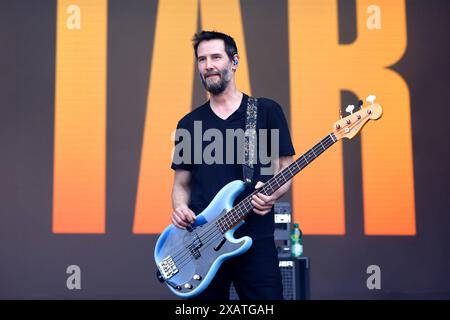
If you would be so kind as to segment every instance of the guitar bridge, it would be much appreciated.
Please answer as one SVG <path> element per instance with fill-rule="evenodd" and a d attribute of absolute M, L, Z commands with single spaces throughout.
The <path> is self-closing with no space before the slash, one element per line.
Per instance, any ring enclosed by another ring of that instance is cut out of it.
<path fill-rule="evenodd" d="M 164 278 L 165 279 L 167 279 L 171 277 L 177 273 L 179 271 L 178 270 L 171 256 L 168 256 L 159 263 L 158 262 L 158 267 Z"/>

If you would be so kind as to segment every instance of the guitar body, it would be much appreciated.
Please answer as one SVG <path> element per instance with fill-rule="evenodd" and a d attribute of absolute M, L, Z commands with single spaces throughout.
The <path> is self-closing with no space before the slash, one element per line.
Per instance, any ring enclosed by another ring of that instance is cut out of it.
<path fill-rule="evenodd" d="M 222 234 L 216 224 L 219 215 L 231 209 L 236 198 L 245 188 L 244 182 L 236 180 L 229 183 L 222 188 L 203 212 L 198 215 L 190 230 L 180 229 L 171 224 L 161 234 L 156 244 L 154 258 L 160 273 L 160 277 L 177 296 L 188 298 L 194 297 L 200 293 L 209 285 L 222 263 L 228 259 L 246 252 L 251 247 L 252 241 L 251 237 L 233 238 L 234 231 L 242 225 L 242 221 L 232 229 Z"/>

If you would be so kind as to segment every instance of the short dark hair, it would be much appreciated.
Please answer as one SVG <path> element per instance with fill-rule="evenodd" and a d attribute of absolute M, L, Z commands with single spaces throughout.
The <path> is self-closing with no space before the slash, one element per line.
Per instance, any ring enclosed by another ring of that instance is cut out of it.
<path fill-rule="evenodd" d="M 216 39 L 220 39 L 224 41 L 225 47 L 225 51 L 232 62 L 234 55 L 238 53 L 237 47 L 234 39 L 230 36 L 226 34 L 220 32 L 214 31 L 202 31 L 194 35 L 193 40 L 192 39 L 196 58 L 198 58 L 197 50 L 200 42 L 205 41 Z"/>

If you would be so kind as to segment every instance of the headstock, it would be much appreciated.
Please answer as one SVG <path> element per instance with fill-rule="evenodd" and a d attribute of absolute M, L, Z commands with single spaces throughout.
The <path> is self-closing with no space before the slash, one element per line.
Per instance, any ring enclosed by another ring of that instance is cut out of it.
<path fill-rule="evenodd" d="M 354 113 L 354 105 L 349 105 L 346 110 L 350 115 L 334 123 L 333 130 L 334 135 L 336 136 L 337 140 L 344 138 L 352 139 L 361 129 L 369 120 L 376 120 L 380 118 L 382 114 L 382 107 L 378 104 L 374 104 L 375 96 L 370 94 L 366 99 L 370 104 L 369 106 L 363 107 L 360 101 L 360 109 Z"/>

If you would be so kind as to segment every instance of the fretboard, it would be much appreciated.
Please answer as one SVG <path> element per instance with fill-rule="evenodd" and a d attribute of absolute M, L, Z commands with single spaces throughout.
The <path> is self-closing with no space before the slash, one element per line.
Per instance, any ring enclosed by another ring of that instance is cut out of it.
<path fill-rule="evenodd" d="M 338 140 L 332 132 L 291 164 L 279 172 L 267 181 L 262 188 L 256 190 L 236 205 L 230 210 L 221 216 L 217 221 L 218 226 L 223 233 L 231 229 L 246 217 L 253 209 L 253 205 L 251 204 L 252 196 L 257 193 L 261 193 L 268 196 L 272 195 L 277 190 L 288 181 L 307 166 L 321 154 L 330 147 Z"/>

